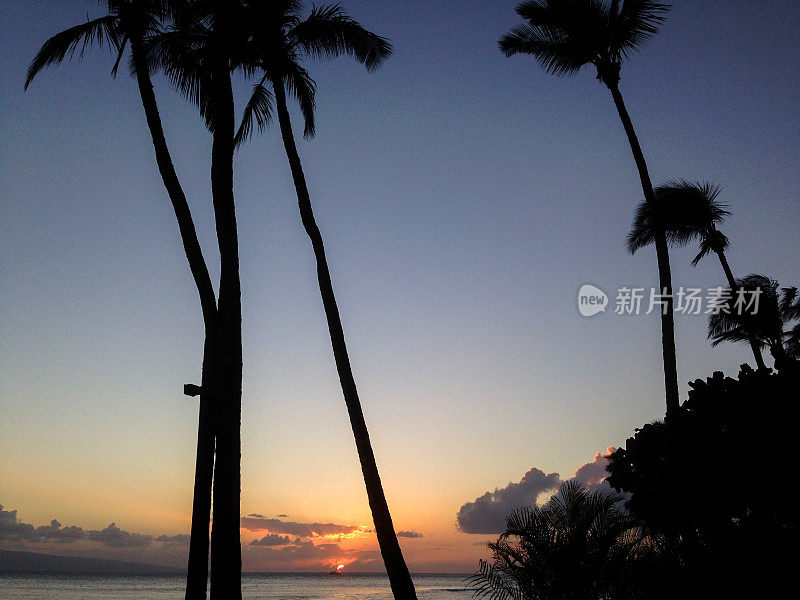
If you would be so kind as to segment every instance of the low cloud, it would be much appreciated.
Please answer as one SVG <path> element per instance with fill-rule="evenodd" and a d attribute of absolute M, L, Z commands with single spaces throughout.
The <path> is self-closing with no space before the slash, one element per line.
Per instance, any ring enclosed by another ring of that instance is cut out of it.
<path fill-rule="evenodd" d="M 310 538 L 320 536 L 329 536 L 346 535 L 358 532 L 367 532 L 358 526 L 336 524 L 332 523 L 301 523 L 283 520 L 276 518 L 265 518 L 254 513 L 246 517 L 241 518 L 241 527 L 254 532 L 265 531 L 277 534 L 291 535 L 300 538 Z"/>
<path fill-rule="evenodd" d="M 156 538 L 155 537 L 155 541 L 160 542 L 167 544 L 174 545 L 189 545 L 190 541 L 190 535 L 186 534 L 178 534 L 170 536 L 166 535 L 162 535 Z"/>
<path fill-rule="evenodd" d="M 400 538 L 422 538 L 423 534 L 418 532 L 412 531 L 399 531 L 395 534 Z"/>
<path fill-rule="evenodd" d="M 64 527 L 54 518 L 49 525 L 36 527 L 31 524 L 19 522 L 17 518 L 17 510 L 7 511 L 0 504 L 0 540 L 7 541 L 39 542 L 45 540 L 61 543 L 70 543 L 85 538 L 85 533 L 82 528 L 73 526 Z"/>
<path fill-rule="evenodd" d="M 302 569 L 310 571 L 330 570 L 343 563 L 349 571 L 364 570 L 372 570 L 382 565 L 380 552 L 372 549 L 344 549 L 336 543 L 325 542 L 317 544 L 309 540 L 295 540 L 291 543 L 279 547 L 267 544 L 252 543 L 244 547 L 242 557 L 245 570 L 263 571 L 267 570 Z"/>
<path fill-rule="evenodd" d="M 289 536 L 281 536 L 277 534 L 269 534 L 259 539 L 255 539 L 250 542 L 251 545 L 258 546 L 275 546 L 286 545 L 292 543 Z"/>
<path fill-rule="evenodd" d="M 459 530 L 465 533 L 485 534 L 492 533 L 499 533 L 505 530 L 506 516 L 518 507 L 534 505 L 540 494 L 552 490 L 558 486 L 561 480 L 558 473 L 546 474 L 538 468 L 532 468 L 523 477 L 520 482 L 516 483 L 511 482 L 504 488 L 485 493 L 471 502 L 466 503 L 458 510 L 457 521 Z"/>
<path fill-rule="evenodd" d="M 115 523 L 112 523 L 104 529 L 99 531 L 88 531 L 86 534 L 87 540 L 99 542 L 106 546 L 114 548 L 128 548 L 143 547 L 152 544 L 154 540 L 153 536 L 128 532 L 117 527 Z"/>
<path fill-rule="evenodd" d="M 538 468 L 531 468 L 518 483 L 511 482 L 504 488 L 485 493 L 474 500 L 461 506 L 457 514 L 457 527 L 462 533 L 479 534 L 498 534 L 505 531 L 506 516 L 520 507 L 535 506 L 540 495 L 555 492 L 561 483 L 573 479 L 584 485 L 587 489 L 592 490 L 602 485 L 608 485 L 604 481 L 608 474 L 604 471 L 610 455 L 615 449 L 610 446 L 605 453 L 597 452 L 593 460 L 580 467 L 570 479 L 562 480 L 559 473 L 546 474 Z"/>
<path fill-rule="evenodd" d="M 64 526 L 54 518 L 49 525 L 36 527 L 31 524 L 20 522 L 17 517 L 17 510 L 7 511 L 0 504 L 0 541 L 37 544 L 46 543 L 68 544 L 80 541 L 95 542 L 109 548 L 140 548 L 149 546 L 156 542 L 171 546 L 188 545 L 190 537 L 188 534 L 164 535 L 157 537 L 127 531 L 120 528 L 113 522 L 101 530 L 86 530 L 77 526 Z"/>

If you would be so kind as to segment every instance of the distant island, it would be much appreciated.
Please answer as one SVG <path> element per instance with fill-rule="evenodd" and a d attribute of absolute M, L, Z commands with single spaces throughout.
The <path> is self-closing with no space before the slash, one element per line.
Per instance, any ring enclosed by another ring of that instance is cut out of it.
<path fill-rule="evenodd" d="M 61 556 L 21 551 L 4 550 L 0 549 L 0 573 L 16 572 L 35 573 L 51 573 L 114 574 L 136 575 L 153 574 L 178 574 L 184 572 L 180 569 L 150 564 L 83 557 Z"/>

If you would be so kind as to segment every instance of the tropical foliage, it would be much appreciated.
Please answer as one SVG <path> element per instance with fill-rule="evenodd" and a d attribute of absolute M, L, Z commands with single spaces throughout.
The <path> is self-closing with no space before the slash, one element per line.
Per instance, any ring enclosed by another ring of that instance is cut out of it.
<path fill-rule="evenodd" d="M 616 490 L 630 494 L 626 507 L 651 530 L 661 532 L 668 543 L 667 550 L 682 567 L 671 575 L 683 590 L 675 597 L 711 595 L 715 597 L 777 597 L 792 577 L 791 562 L 800 539 L 800 525 L 793 495 L 785 489 L 786 474 L 794 471 L 794 430 L 800 414 L 796 391 L 800 388 L 800 374 L 796 369 L 773 373 L 764 370 L 754 371 L 745 365 L 736 380 L 718 372 L 708 379 L 692 381 L 688 399 L 669 426 L 661 422 L 646 424 L 610 457 L 608 481 Z"/>
<path fill-rule="evenodd" d="M 494 556 L 491 562 L 481 561 L 479 571 L 469 580 L 477 597 L 487 597 L 493 600 L 547 600 L 629 598 L 643 597 L 648 572 L 658 552 L 660 540 L 646 536 L 636 520 L 623 508 L 624 496 L 607 490 L 589 492 L 575 481 L 563 483 L 557 494 L 544 506 L 520 508 L 507 517 L 507 529 L 495 543 L 488 545 Z"/>
<path fill-rule="evenodd" d="M 798 353 L 798 335 L 800 328 L 798 321 L 798 289 L 794 287 L 780 288 L 778 282 L 762 274 L 751 274 L 736 280 L 734 289 L 723 290 L 724 301 L 717 311 L 709 315 L 708 336 L 714 346 L 727 342 L 748 342 L 752 340 L 760 347 L 767 347 L 775 359 L 778 368 L 800 357 Z"/>

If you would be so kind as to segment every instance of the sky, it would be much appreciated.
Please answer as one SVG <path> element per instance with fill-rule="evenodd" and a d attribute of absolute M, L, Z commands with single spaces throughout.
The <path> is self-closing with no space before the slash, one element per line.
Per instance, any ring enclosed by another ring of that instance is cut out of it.
<path fill-rule="evenodd" d="M 623 445 L 634 429 L 665 414 L 658 314 L 614 314 L 617 289 L 658 286 L 653 248 L 629 256 L 623 243 L 642 189 L 609 93 L 588 69 L 571 78 L 550 77 L 529 56 L 503 57 L 495 42 L 518 20 L 513 1 L 343 1 L 344 10 L 394 44 L 393 56 L 374 74 L 347 58 L 308 63 L 318 87 L 317 136 L 297 142 L 328 257 L 360 397 L 392 514 L 408 564 L 416 572 L 472 572 L 498 530 L 496 508 L 534 501 L 561 481 L 601 466 L 606 448 Z M 169 202 L 160 180 L 134 81 L 123 74 L 110 78 L 113 56 L 104 48 L 45 72 L 23 93 L 25 69 L 48 36 L 101 13 L 96 2 L 0 1 L 0 388 L 0 547 L 184 565 L 191 508 L 197 413 L 197 401 L 182 395 L 183 383 L 199 383 L 203 333 L 200 308 Z M 360 470 L 332 357 L 310 246 L 301 226 L 289 170 L 276 129 L 269 129 L 237 153 L 235 179 L 243 290 L 242 531 L 245 570 L 323 570 L 336 562 L 358 570 L 381 570 Z M 732 213 L 722 228 L 732 242 L 728 259 L 736 275 L 763 272 L 785 285 L 798 285 L 800 190 L 799 44 L 800 8 L 793 0 L 692 2 L 676 1 L 660 33 L 622 67 L 621 87 L 656 184 L 676 178 L 714 182 Z M 215 281 L 218 275 L 209 180 L 211 140 L 195 110 L 156 77 L 155 86 L 166 134 Z M 690 381 L 752 361 L 747 345 L 709 346 L 702 315 L 676 315 L 676 339 L 682 398 Z M 720 267 L 710 256 L 694 269 L 692 246 L 672 251 L 673 285 L 704 290 L 726 284 Z M 609 295 L 608 310 L 587 318 L 578 312 L 578 289 L 590 283 Z M 238 106 L 245 102 L 250 83 L 235 81 Z"/>

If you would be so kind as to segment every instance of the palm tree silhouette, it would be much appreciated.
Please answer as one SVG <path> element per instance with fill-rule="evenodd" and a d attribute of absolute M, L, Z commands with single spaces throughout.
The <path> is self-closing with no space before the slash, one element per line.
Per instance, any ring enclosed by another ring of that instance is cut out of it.
<path fill-rule="evenodd" d="M 375 69 L 392 51 L 387 40 L 367 30 L 344 13 L 339 5 L 316 6 L 304 21 L 299 14 L 303 3 L 289 0 L 281 0 L 269 3 L 252 3 L 246 18 L 253 29 L 247 67 L 259 70 L 262 75 L 244 111 L 243 120 L 236 137 L 238 143 L 245 141 L 256 125 L 260 130 L 270 121 L 273 96 L 283 142 L 296 190 L 302 224 L 311 242 L 317 266 L 318 281 L 336 365 L 355 440 L 380 549 L 395 598 L 416 599 L 416 593 L 396 535 L 380 478 L 351 367 L 322 237 L 313 212 L 308 188 L 295 141 L 287 103 L 287 91 L 298 101 L 305 122 L 304 135 L 310 138 L 314 133 L 315 83 L 301 63 L 303 57 L 351 55 L 370 70 Z"/>
<path fill-rule="evenodd" d="M 642 202 L 637 208 L 633 224 L 627 239 L 627 248 L 633 254 L 641 248 L 654 243 L 657 231 L 664 230 L 669 245 L 673 247 L 684 245 L 696 238 L 700 239 L 700 251 L 692 262 L 695 267 L 703 257 L 712 252 L 717 255 L 731 290 L 736 290 L 736 282 L 724 252 L 729 245 L 729 239 L 716 227 L 730 214 L 726 206 L 716 201 L 721 189 L 708 183 L 694 183 L 683 180 L 678 180 L 658 186 L 654 191 L 655 203 Z M 766 368 L 759 345 L 754 338 L 749 342 L 758 368 Z"/>
<path fill-rule="evenodd" d="M 192 100 L 198 99 L 212 135 L 211 168 L 211 189 L 220 259 L 217 342 L 219 350 L 218 391 L 215 415 L 216 451 L 213 486 L 213 514 L 211 536 L 211 599 L 241 600 L 241 546 L 240 523 L 241 473 L 242 338 L 241 286 L 239 269 L 238 234 L 233 187 L 235 112 L 231 74 L 242 39 L 237 24 L 244 4 L 227 0 L 200 0 L 185 3 L 183 17 L 177 19 L 174 33 L 187 38 L 190 52 L 176 57 L 159 53 L 159 46 L 154 47 L 154 62 L 162 67 L 181 91 Z"/>
<path fill-rule="evenodd" d="M 213 514 L 211 534 L 211 599 L 236 600 L 241 599 L 241 540 L 240 536 L 242 357 L 242 323 L 237 224 L 233 186 L 233 167 L 235 120 L 231 72 L 240 64 L 247 33 L 241 27 L 245 2 L 225 0 L 170 0 L 173 7 L 170 27 L 147 40 L 148 59 L 151 67 L 162 70 L 175 88 L 198 107 L 212 135 L 211 168 L 211 189 L 220 259 L 220 277 L 218 294 L 216 340 L 218 351 L 215 417 L 216 450 L 213 477 Z"/>
<path fill-rule="evenodd" d="M 561 485 L 559 493 L 542 507 L 519 508 L 507 517 L 506 530 L 496 542 L 488 545 L 493 554 L 492 562 L 481 560 L 479 570 L 470 580 L 470 586 L 474 588 L 476 597 L 488 597 L 493 600 L 548 599 L 639 597 L 635 594 L 636 580 L 633 569 L 639 560 L 643 562 L 656 552 L 658 539 L 645 537 L 638 523 L 623 507 L 625 497 L 617 493 L 600 490 L 589 493 L 574 480 Z M 617 589 L 625 591 L 625 595 L 614 593 Z"/>
<path fill-rule="evenodd" d="M 645 200 L 654 202 L 654 192 L 643 153 L 619 88 L 621 63 L 657 32 L 669 7 L 665 4 L 644 0 L 613 0 L 606 2 L 595 0 L 528 0 L 517 5 L 516 12 L 528 22 L 513 28 L 498 41 L 501 51 L 508 57 L 519 53 L 532 55 L 546 71 L 554 75 L 573 75 L 589 64 L 596 68 L 597 78 L 609 89 L 626 133 L 640 178 Z M 674 327 L 672 288 L 668 246 L 664 232 L 656 232 L 655 243 L 658 265 L 660 288 L 665 300 L 665 307 L 662 313 L 662 352 L 664 366 L 667 418 L 675 414 L 679 404 Z"/>
<path fill-rule="evenodd" d="M 800 329 L 800 324 L 795 324 L 792 328 L 792 323 L 800 314 L 797 288 L 793 287 L 780 289 L 777 281 L 761 274 L 752 274 L 736 280 L 732 293 L 727 294 L 717 311 L 709 315 L 708 338 L 712 340 L 712 346 L 716 346 L 723 342 L 738 342 L 754 340 L 760 348 L 768 347 L 775 361 L 776 367 L 780 369 L 800 356 L 797 352 L 797 334 Z M 758 302 L 750 307 L 750 301 L 754 298 L 754 294 L 758 295 Z M 784 345 L 784 339 L 789 342 Z"/>
<path fill-rule="evenodd" d="M 72 56 L 80 46 L 80 57 L 88 47 L 105 43 L 118 54 L 111 74 L 116 74 L 127 44 L 131 49 L 131 73 L 136 78 L 161 177 L 174 209 L 185 253 L 199 294 L 205 329 L 198 425 L 198 434 L 186 598 L 205 598 L 208 572 L 209 531 L 214 450 L 213 408 L 216 391 L 217 367 L 216 331 L 217 327 L 217 302 L 206 263 L 197 236 L 190 209 L 174 167 L 165 137 L 150 74 L 145 43 L 147 38 L 159 31 L 161 22 L 170 15 L 167 2 L 155 0 L 108 0 L 108 14 L 60 32 L 45 42 L 28 69 L 25 85 L 26 90 L 42 69 Z"/>

